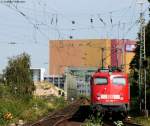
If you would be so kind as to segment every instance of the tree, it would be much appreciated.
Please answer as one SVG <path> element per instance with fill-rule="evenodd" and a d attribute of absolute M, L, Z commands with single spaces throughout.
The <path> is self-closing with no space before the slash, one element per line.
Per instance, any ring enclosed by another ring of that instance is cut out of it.
<path fill-rule="evenodd" d="M 140 52 L 140 41 L 138 41 L 136 45 L 135 55 L 130 63 L 130 75 L 132 79 L 132 83 L 133 82 L 132 84 L 133 90 L 131 91 L 135 93 L 133 94 L 137 94 L 135 90 L 135 87 L 137 87 L 138 83 L 139 70 L 139 66 Z M 149 43 L 150 39 L 150 21 L 146 24 L 145 29 L 145 45 L 146 55 L 146 59 L 148 62 L 148 67 L 146 67 L 147 75 L 146 77 L 147 81 L 146 79 L 147 89 L 147 97 L 150 97 L 150 66 L 149 68 L 150 64 L 150 41 Z M 142 65 L 142 69 L 144 68 L 145 70 L 145 64 L 143 61 Z M 144 90 L 144 85 L 142 82 L 141 89 L 142 90 Z M 150 109 L 150 104 L 147 103 L 147 104 Z M 138 34 L 138 38 L 140 38 L 140 34 Z M 142 93 L 144 96 L 144 93 L 143 93 L 144 91 L 140 92 Z M 138 88 L 137 91 L 139 92 Z M 149 1 L 150 3 L 150 0 L 148 0 Z M 149 96 L 148 94 L 149 91 Z"/>
<path fill-rule="evenodd" d="M 17 56 L 15 56 L 11 58 L 9 58 L 8 63 L 8 65 L 3 72 L 4 77 L 6 82 L 5 82 L 11 89 L 11 91 L 14 95 L 19 96 L 32 96 L 32 94 L 35 88 L 34 89 L 34 84 L 32 80 L 32 74 L 30 68 L 31 65 L 30 60 L 30 56 L 28 54 L 24 53 L 21 54 Z"/>
<path fill-rule="evenodd" d="M 138 69 L 139 71 L 139 66 L 140 52 L 140 41 L 138 41 L 136 45 L 135 54 L 135 55 L 130 63 L 130 70 L 132 71 L 133 77 L 135 73 L 137 76 Z M 146 60 L 149 61 L 150 57 L 150 41 L 149 43 L 150 39 L 150 21 L 149 21 L 145 28 L 145 44 L 146 56 Z M 150 71 L 148 67 L 147 71 Z M 150 76 L 147 77 L 149 80 Z M 140 35 L 137 36 L 140 38 Z M 138 78 L 135 78 L 136 81 Z M 148 61 L 148 65 L 149 67 L 149 63 Z"/>
<path fill-rule="evenodd" d="M 145 38 L 146 44 L 145 42 L 146 52 L 146 56 L 149 57 L 150 55 L 150 41 L 149 43 L 150 39 L 150 21 L 149 21 L 146 27 L 145 31 L 146 37 Z"/>

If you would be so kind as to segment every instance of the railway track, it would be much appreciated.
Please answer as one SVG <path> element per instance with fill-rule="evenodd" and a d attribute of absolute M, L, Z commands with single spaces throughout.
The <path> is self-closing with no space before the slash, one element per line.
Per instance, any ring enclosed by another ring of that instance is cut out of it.
<path fill-rule="evenodd" d="M 72 121 L 72 118 L 70 121 L 70 118 L 66 119 L 68 118 L 64 119 L 58 121 L 60 122 L 58 122 L 53 126 L 82 126 L 84 124 L 84 120 L 88 117 L 87 116 L 83 117 L 84 114 L 85 116 L 85 113 L 81 110 L 78 111 L 83 112 L 82 115 L 82 116 L 81 116 L 77 114 L 76 116 L 79 116 L 77 117 L 83 120 L 74 120 L 75 118 L 74 116 Z M 105 121 L 107 120 L 104 121 L 102 126 L 143 126 L 143 125 L 131 122 L 132 121 L 119 121 L 122 122 L 122 125 L 118 125 L 113 122 L 115 121 Z M 97 126 L 96 124 L 95 126 Z"/>
<path fill-rule="evenodd" d="M 86 120 L 89 116 L 90 112 L 89 105 L 89 101 L 86 99 L 81 99 L 74 102 L 63 109 L 59 110 L 56 111 L 39 120 L 34 123 L 30 124 L 26 124 L 22 126 L 82 126 L 84 124 L 85 118 Z M 122 121 L 123 125 L 118 125 L 121 126 L 141 126 L 143 125 L 133 123 L 130 121 Z M 119 126 L 115 124 L 114 121 L 103 120 L 103 126 Z"/>
<path fill-rule="evenodd" d="M 67 120 L 63 120 L 61 121 L 55 125 L 53 126 L 81 126 L 85 123 L 81 122 L 71 122 Z M 104 122 L 102 126 L 144 126 L 139 124 L 128 122 L 123 122 L 122 125 L 117 125 L 113 123 L 115 122 Z M 97 126 L 96 124 L 95 126 Z"/>
<path fill-rule="evenodd" d="M 63 121 L 67 120 L 67 119 L 71 118 L 71 115 L 54 115 L 56 116 L 52 116 L 45 119 L 43 119 L 35 123 L 29 125 L 32 126 L 56 126 Z"/>
<path fill-rule="evenodd" d="M 90 102 L 86 99 L 80 99 L 72 103 L 66 107 L 60 110 L 58 110 L 54 112 L 39 120 L 34 123 L 30 124 L 26 124 L 22 126 L 63 126 L 62 124 L 65 123 L 67 124 L 65 126 L 69 125 L 72 126 L 74 126 L 69 124 L 72 123 L 77 124 L 77 122 L 73 121 L 69 120 L 71 121 L 67 121 L 72 118 L 75 113 L 79 110 L 80 106 L 84 104 Z M 81 124 L 80 122 L 79 124 Z"/>

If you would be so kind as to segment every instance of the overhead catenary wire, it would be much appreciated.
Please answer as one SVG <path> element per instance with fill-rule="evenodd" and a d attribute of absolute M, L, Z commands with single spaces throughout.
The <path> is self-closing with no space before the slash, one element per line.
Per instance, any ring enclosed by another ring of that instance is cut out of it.
<path fill-rule="evenodd" d="M 13 7 L 15 8 L 13 8 L 9 6 L 8 7 L 16 11 L 25 18 L 28 22 L 30 24 L 37 30 L 45 37 L 49 39 L 49 37 L 40 30 L 37 24 L 34 24 L 26 14 L 21 11 L 15 6 Z"/>
<path fill-rule="evenodd" d="M 33 23 L 27 15 L 19 10 L 16 5 L 12 4 L 11 5 L 11 6 L 7 4 L 4 5 L 10 8 L 15 11 L 16 11 L 25 18 L 28 22 L 30 24 L 34 27 L 33 28 L 37 29 L 45 38 L 49 39 L 38 27 L 38 25 Z M 18 44 L 17 42 L 16 44 Z"/>
<path fill-rule="evenodd" d="M 117 36 L 116 32 L 113 32 L 118 28 L 120 32 L 118 36 L 120 36 L 118 38 L 124 33 L 126 38 L 130 37 L 129 33 L 133 32 L 135 33 L 132 29 L 136 27 L 136 23 L 133 27 L 132 25 L 136 22 L 135 21 L 136 16 L 132 16 L 130 17 L 134 17 L 130 22 L 131 23 L 124 21 L 131 10 L 131 9 L 124 8 L 119 10 L 113 11 L 112 9 L 112 16 L 113 22 L 112 20 L 113 25 L 113 29 L 111 32 L 110 29 L 111 25 L 109 21 L 108 22 L 109 12 L 105 13 L 100 13 L 100 18 L 98 18 L 98 13 L 93 13 L 94 17 L 93 18 L 94 20 L 92 28 L 91 25 L 89 21 L 90 17 L 91 14 L 84 14 L 83 15 L 79 13 L 75 19 L 74 18 L 75 14 L 71 13 L 69 17 L 66 13 L 63 13 L 55 11 L 54 11 L 49 8 L 50 9 L 45 9 L 45 11 L 39 8 L 41 7 L 39 6 L 43 6 L 42 8 L 45 6 L 41 4 L 43 1 L 38 0 L 38 2 L 42 5 L 38 6 L 37 6 L 39 9 L 37 9 L 34 14 L 34 8 L 30 8 L 33 9 L 32 11 L 29 9 L 23 9 L 21 6 L 17 7 L 22 13 L 23 14 L 20 13 L 23 17 L 28 16 L 28 20 L 26 21 L 30 20 L 30 22 L 28 22 L 35 31 L 37 33 L 32 33 L 36 36 L 33 42 L 38 41 L 36 45 L 40 44 L 39 45 L 42 43 L 39 43 L 40 39 L 39 34 L 44 38 L 47 40 L 52 39 L 51 35 L 47 32 L 49 29 L 51 34 L 53 32 L 56 37 L 55 38 L 55 39 L 62 40 L 66 39 L 70 35 L 72 35 L 74 39 L 83 38 L 88 38 L 88 34 L 92 34 L 93 32 L 93 36 L 98 38 L 102 37 L 106 36 L 103 33 L 105 29 L 107 29 L 108 35 L 111 38 L 115 36 L 116 37 Z M 66 24 L 68 23 L 67 27 L 63 27 L 66 25 L 61 25 L 65 22 L 67 22 Z M 50 22 L 53 16 L 54 20 L 52 25 Z M 120 23 L 120 27 L 119 25 L 119 21 L 115 19 L 117 19 L 117 17 L 121 20 Z M 81 21 L 83 17 L 87 17 L 83 22 Z M 73 25 L 71 20 L 75 20 L 75 24 Z M 44 15 L 48 16 L 48 17 L 43 19 Z M 128 10 L 126 14 L 124 14 L 126 10 Z M 20 41 L 16 41 L 17 45 Z M 39 31 L 40 29 L 43 33 L 43 34 Z M 12 33 L 12 35 L 14 34 L 18 35 L 16 33 Z M 25 44 L 29 44 L 29 43 L 24 42 Z M 57 15 L 57 18 L 55 18 L 55 15 Z M 32 43 L 30 40 L 30 44 L 33 44 Z M 123 31 L 121 29 L 121 28 L 125 30 Z M 54 22 L 57 22 L 56 25 Z M 8 27 L 11 28 L 12 30 L 12 27 Z M 84 33 L 84 35 L 81 34 Z M 50 11 L 51 13 L 48 12 Z M 22 15 L 25 14 L 24 16 Z M 35 16 L 36 13 L 36 18 Z M 125 17 L 123 18 L 120 17 Z"/>
<path fill-rule="evenodd" d="M 94 21 L 92 27 L 85 24 L 88 24 L 86 23 L 79 23 L 82 21 L 78 21 L 74 20 L 76 22 L 73 28 L 72 27 L 71 25 L 67 28 L 62 28 L 60 23 L 63 22 L 63 18 L 67 20 L 71 23 L 72 21 L 72 19 L 71 19 L 74 15 L 74 14 L 69 17 L 69 18 L 65 15 L 67 14 L 60 13 L 56 11 L 49 14 L 46 13 L 50 11 L 47 11 L 46 8 L 44 12 L 46 16 L 47 15 L 50 15 L 49 19 L 51 18 L 56 21 L 53 21 L 52 25 L 47 23 L 47 22 L 43 20 L 44 21 L 37 19 L 39 18 L 35 19 L 32 15 L 29 16 L 28 14 L 28 20 L 30 20 L 33 24 L 32 23 L 34 30 L 35 28 L 37 32 L 41 31 L 48 37 L 44 37 L 48 39 L 50 38 L 50 37 L 48 33 L 46 35 L 46 27 L 44 27 L 44 25 L 49 27 L 48 28 L 57 32 L 58 34 L 58 38 L 66 38 L 65 36 L 68 34 L 74 33 L 73 32 L 77 34 L 78 33 L 74 31 L 83 31 L 85 34 L 84 30 L 91 30 L 95 31 L 96 34 L 97 32 L 97 36 L 101 34 L 102 32 L 101 28 L 102 29 L 108 29 L 106 34 L 111 37 L 112 35 L 113 37 L 115 33 L 111 34 L 110 31 L 110 25 L 112 24 L 108 24 L 106 18 L 102 17 L 103 15 L 104 17 L 103 13 L 98 13 L 100 14 L 100 18 L 98 19 L 98 16 L 96 20 L 97 13 L 93 14 L 95 16 L 93 17 Z M 129 11 L 128 9 L 132 10 L 131 9 L 131 6 L 118 10 L 114 11 L 110 11 L 112 12 L 112 16 L 114 17 L 114 13 L 121 13 L 119 14 L 124 17 L 126 15 L 121 14 L 122 13 L 121 11 L 123 10 L 128 12 Z M 119 31 L 121 31 L 120 28 L 124 25 L 125 28 L 126 27 L 131 25 L 129 24 L 127 24 L 123 22 L 124 21 L 120 21 L 120 25 Z M 113 30 L 115 30 L 119 25 L 118 25 L 119 23 L 113 20 Z M 37 12 L 41 12 L 42 15 L 43 11 L 43 10 L 38 9 L 36 13 L 37 13 L 38 16 L 40 14 Z M 44 4 L 43 6 L 41 0 L 39 5 L 44 7 Z M 100 23 L 101 21 L 101 25 L 100 25 L 95 24 L 99 22 L 97 21 L 99 20 Z M 58 24 L 57 27 L 55 27 L 54 22 L 58 22 L 55 24 Z M 51 17 L 53 14 L 53 16 L 57 15 L 57 18 L 53 17 Z M 23 13 L 20 14 L 23 16 L 25 16 L 23 11 Z M 111 12 L 107 12 L 108 15 Z M 90 15 L 88 14 L 84 15 L 86 16 Z M 28 11 L 31 11 L 29 8 Z M 105 22 L 105 26 L 104 28 L 104 24 Z M 120 35 L 124 33 L 120 33 Z M 79 13 L 78 18 L 80 15 Z M 32 11 L 34 11 L 33 8 Z M 39 30 L 36 29 L 39 28 Z M 59 24 L 57 23 L 60 22 Z M 17 8 L 19 8 L 18 6 Z M 102 36 L 104 36 L 103 34 Z M 22 13 L 22 10 L 21 11 Z"/>

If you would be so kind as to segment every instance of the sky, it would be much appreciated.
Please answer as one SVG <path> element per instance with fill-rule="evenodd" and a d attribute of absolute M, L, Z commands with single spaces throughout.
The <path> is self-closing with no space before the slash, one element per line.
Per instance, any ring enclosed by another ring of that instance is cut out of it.
<path fill-rule="evenodd" d="M 49 40 L 74 39 L 96 39 L 107 38 L 126 39 L 130 39 L 134 40 L 137 39 L 137 34 L 139 27 L 139 17 L 141 10 L 141 7 L 139 3 L 140 0 L 23 0 L 26 2 L 18 3 L 3 3 L 7 0 L 0 0 L 0 73 L 7 66 L 8 58 L 14 56 L 18 55 L 24 52 L 28 53 L 31 57 L 31 63 L 33 68 L 44 68 L 48 69 L 48 51 L 48 44 Z M 149 20 L 148 11 L 149 2 L 143 0 L 144 2 L 142 12 L 144 12 L 144 16 L 147 22 Z"/>

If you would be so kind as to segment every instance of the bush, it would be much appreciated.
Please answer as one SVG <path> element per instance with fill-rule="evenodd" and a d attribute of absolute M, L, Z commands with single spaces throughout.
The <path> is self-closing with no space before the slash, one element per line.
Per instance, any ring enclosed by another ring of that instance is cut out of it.
<path fill-rule="evenodd" d="M 26 122 L 31 122 L 37 120 L 37 119 L 46 115 L 50 112 L 54 110 L 55 109 L 61 108 L 65 106 L 66 104 L 66 103 L 63 99 L 63 98 L 50 97 L 48 98 L 41 98 L 39 97 L 33 98 L 29 100 L 19 99 L 20 98 L 16 99 L 15 97 L 9 96 L 11 97 L 4 98 L 0 98 L 0 126 L 5 126 L 7 125 L 11 122 L 18 122 L 19 119 L 21 119 L 25 121 Z M 8 119 L 4 118 L 4 115 L 8 114 L 11 113 L 12 117 L 12 119 Z"/>
<path fill-rule="evenodd" d="M 64 107 L 66 104 L 66 103 L 63 98 L 58 98 L 53 96 L 45 97 L 35 97 L 27 98 L 31 96 L 26 95 L 26 97 L 20 98 L 22 97 L 17 97 L 11 93 L 10 88 L 9 86 L 4 85 L 0 85 L 0 126 L 5 126 L 12 122 L 16 122 L 20 119 L 24 120 L 25 121 L 30 122 L 38 119 L 39 117 L 44 116 L 48 113 L 55 109 L 59 109 Z"/>
<path fill-rule="evenodd" d="M 9 97 L 11 96 L 10 89 L 9 87 L 4 85 L 5 84 L 0 84 L 0 98 L 6 97 L 4 98 Z"/>
<path fill-rule="evenodd" d="M 5 121 L 6 124 L 12 121 L 19 116 L 24 109 L 24 105 L 25 106 L 23 102 L 21 100 L 17 100 L 11 97 L 10 99 L 8 98 L 4 98 L 6 99 L 2 98 L 0 100 L 0 110 L 1 116 L 0 121 L 0 125 L 4 123 Z M 12 119 L 8 120 L 4 118 L 3 118 L 6 113 L 11 113 L 12 117 Z"/>
<path fill-rule="evenodd" d="M 8 65 L 3 72 L 3 76 L 5 79 L 5 83 L 11 88 L 11 92 L 18 97 L 25 98 L 23 97 L 27 98 L 31 98 L 32 97 L 32 94 L 35 89 L 34 84 L 32 78 L 32 73 L 30 69 L 31 64 L 30 60 L 30 56 L 28 54 L 24 53 L 20 54 L 22 55 L 15 56 L 11 58 L 9 58 L 8 63 Z M 30 95 L 31 97 L 29 97 Z"/>
<path fill-rule="evenodd" d="M 92 116 L 87 120 L 86 120 L 84 125 L 82 126 L 102 126 L 103 124 L 102 118 L 104 117 L 100 116 L 102 114 L 98 113 L 97 114 L 95 117 L 94 115 Z"/>

